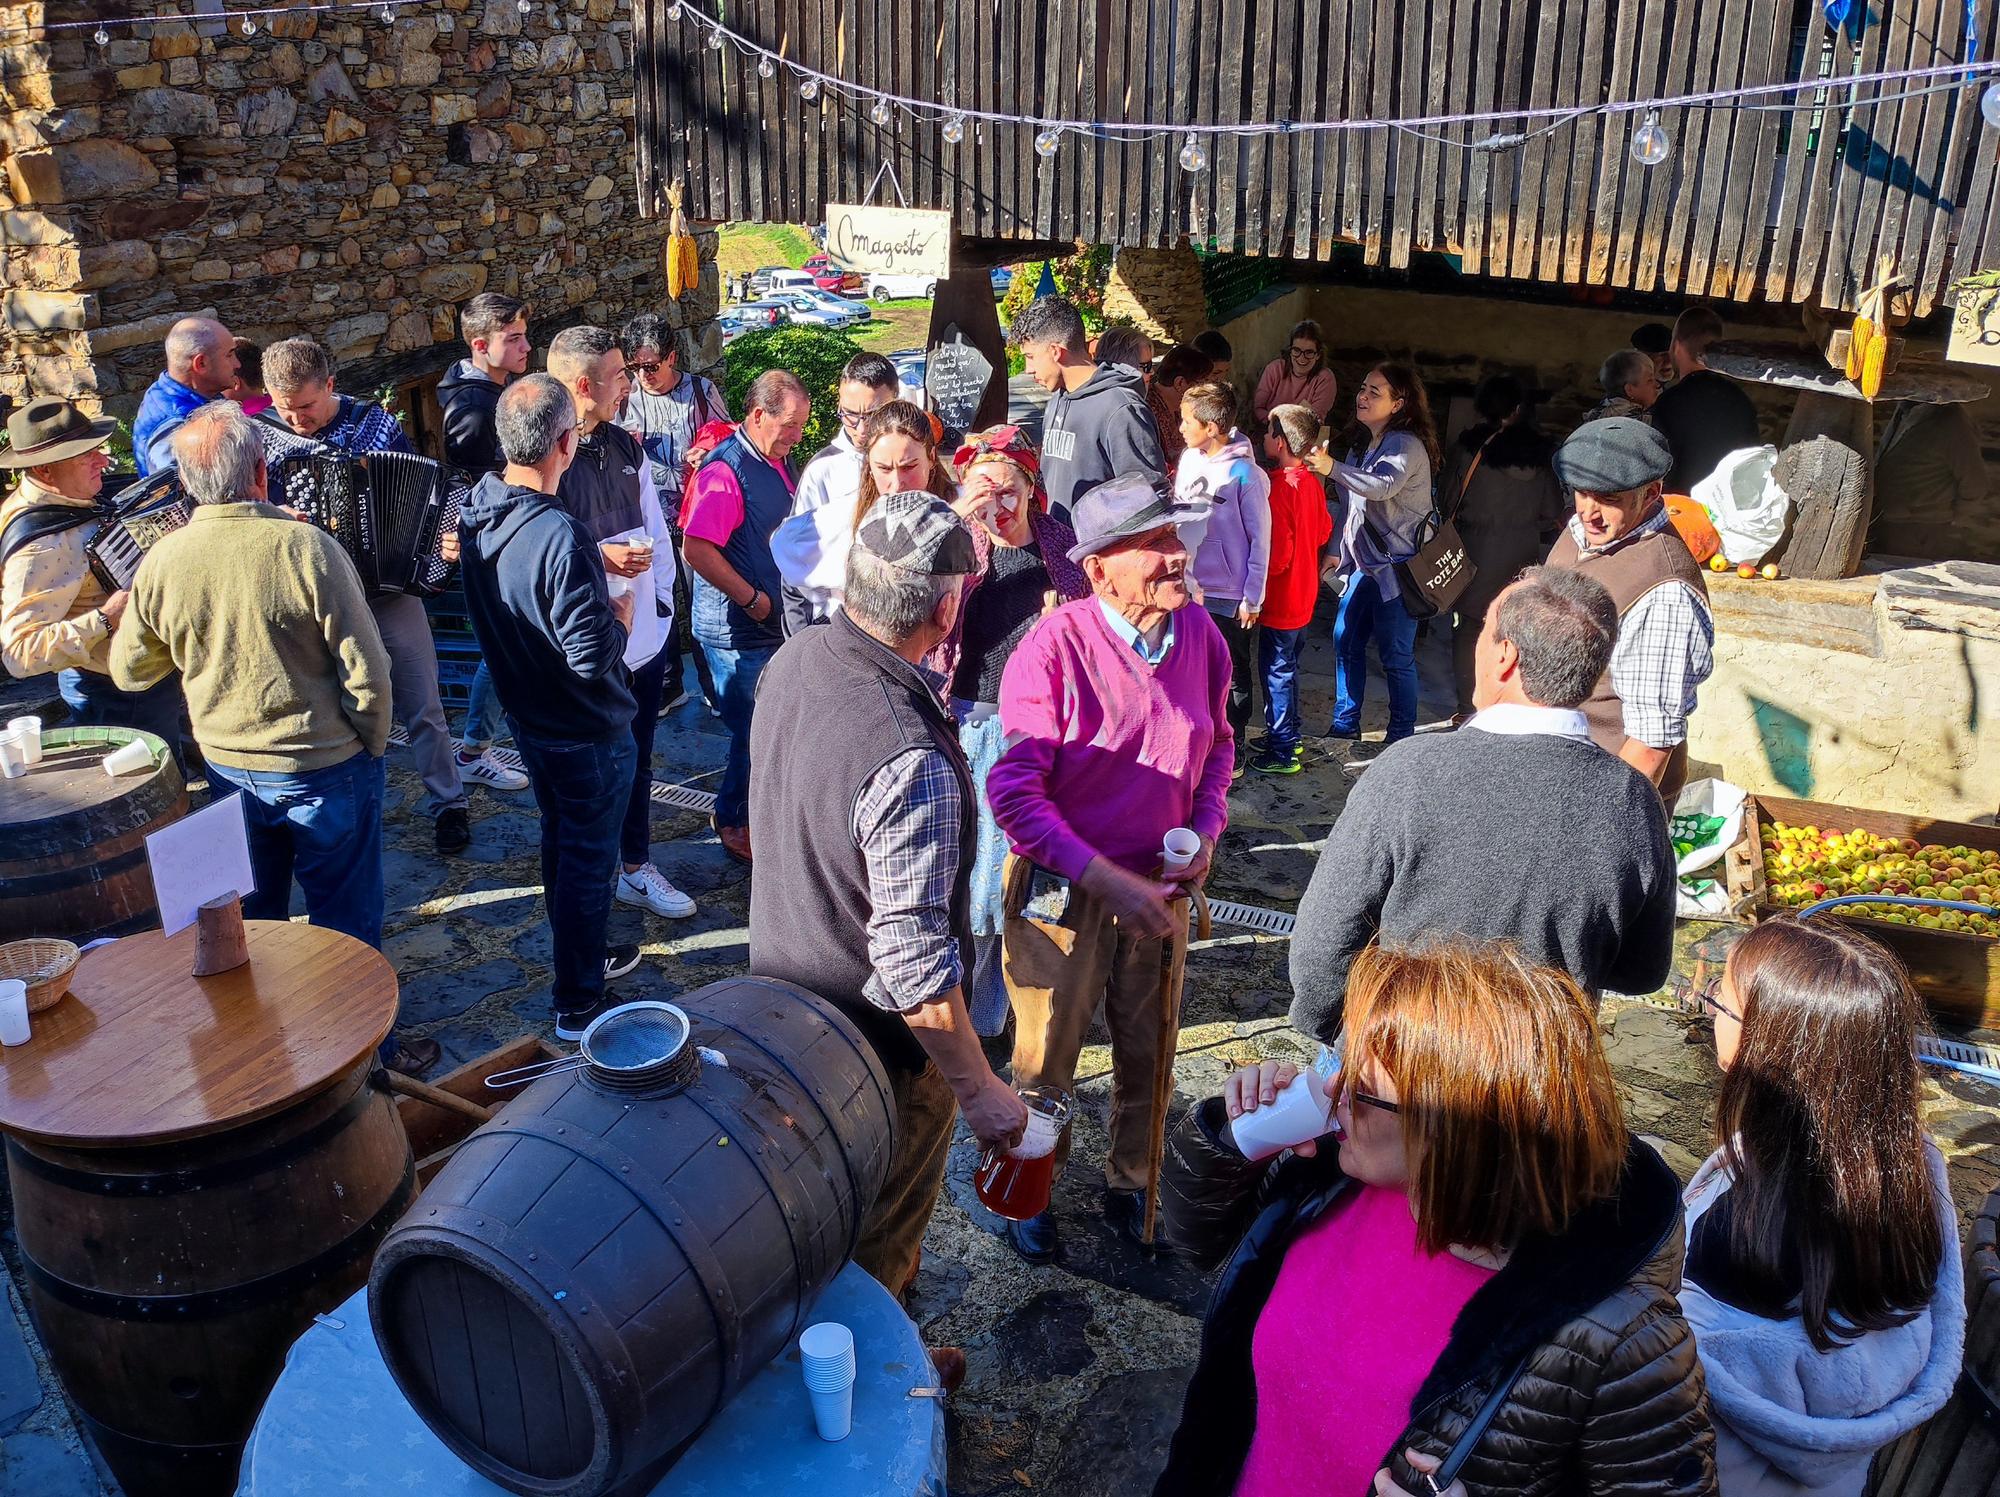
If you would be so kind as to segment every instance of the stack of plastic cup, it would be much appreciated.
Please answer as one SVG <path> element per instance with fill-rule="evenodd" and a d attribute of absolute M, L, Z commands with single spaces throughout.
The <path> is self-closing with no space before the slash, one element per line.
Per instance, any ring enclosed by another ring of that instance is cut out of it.
<path fill-rule="evenodd" d="M 17 778 L 27 774 L 29 766 L 28 751 L 23 734 L 13 728 L 0 732 L 0 777 Z"/>
<path fill-rule="evenodd" d="M 7 729 L 20 735 L 27 762 L 31 766 L 40 762 L 43 755 L 41 736 L 42 732 L 42 718 L 31 715 L 14 718 L 8 722 Z"/>
<path fill-rule="evenodd" d="M 852 1402 L 856 1371 L 854 1341 L 850 1329 L 840 1323 L 822 1322 L 806 1328 L 799 1340 L 803 1376 L 812 1404 L 818 1434 L 823 1440 L 838 1441 L 846 1439 L 852 1427 Z"/>

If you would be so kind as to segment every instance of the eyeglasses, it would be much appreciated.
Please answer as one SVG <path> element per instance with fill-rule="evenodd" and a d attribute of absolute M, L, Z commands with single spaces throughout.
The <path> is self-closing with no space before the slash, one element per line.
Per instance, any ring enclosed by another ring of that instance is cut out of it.
<path fill-rule="evenodd" d="M 652 374 L 663 366 L 664 360 L 657 360 L 646 362 L 635 360 L 628 360 L 627 371 L 642 374 Z"/>
<path fill-rule="evenodd" d="M 1694 997 L 1699 1005 L 1741 1023 L 1742 1019 L 1741 1015 L 1723 1004 L 1717 996 L 1723 978 L 1719 977 L 1711 979 L 1694 990 Z"/>
<path fill-rule="evenodd" d="M 1401 1110 L 1399 1104 L 1364 1091 L 1350 1083 L 1344 1090 L 1344 1095 L 1351 1103 L 1368 1106 L 1393 1115 L 1399 1115 Z"/>
<path fill-rule="evenodd" d="M 859 428 L 881 407 L 877 406 L 856 412 L 843 407 L 837 407 L 837 413 L 842 425 L 852 428 Z"/>
<path fill-rule="evenodd" d="M 1317 356 L 1319 351 L 1316 347 L 1293 345 L 1288 350 L 1293 357 L 1310 357 Z"/>

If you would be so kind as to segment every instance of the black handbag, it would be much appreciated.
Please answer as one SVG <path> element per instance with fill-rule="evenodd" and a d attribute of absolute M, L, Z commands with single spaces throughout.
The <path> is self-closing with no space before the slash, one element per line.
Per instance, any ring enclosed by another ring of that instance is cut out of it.
<path fill-rule="evenodd" d="M 1452 610 L 1477 573 L 1453 521 L 1443 517 L 1434 506 L 1418 527 L 1415 552 L 1404 558 L 1391 560 L 1403 602 L 1411 617 L 1419 620 Z M 1379 551 L 1390 556 L 1390 547 L 1364 511 L 1362 525 Z"/>

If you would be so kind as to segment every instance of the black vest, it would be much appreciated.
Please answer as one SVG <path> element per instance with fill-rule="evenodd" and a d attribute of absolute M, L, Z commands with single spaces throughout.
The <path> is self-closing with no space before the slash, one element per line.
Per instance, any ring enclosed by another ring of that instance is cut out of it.
<path fill-rule="evenodd" d="M 927 1054 L 900 1016 L 871 1004 L 863 992 L 871 971 L 866 928 L 871 909 L 867 868 L 851 832 L 857 799 L 874 771 L 913 746 L 936 747 L 954 769 L 961 785 L 960 848 L 950 918 L 969 972 L 969 890 L 977 836 L 977 796 L 954 724 L 918 670 L 868 636 L 842 613 L 829 626 L 810 629 L 783 644 L 761 674 L 751 732 L 751 841 L 754 849 L 749 936 L 751 974 L 795 982 L 840 1007 L 872 1042 L 885 1065 L 914 1072 L 926 1065 Z"/>
<path fill-rule="evenodd" d="M 649 462 L 639 442 L 616 423 L 602 422 L 578 444 L 576 456 L 560 480 L 557 495 L 560 504 L 581 522 L 593 541 L 600 542 L 646 528 L 641 498 L 641 474 Z"/>

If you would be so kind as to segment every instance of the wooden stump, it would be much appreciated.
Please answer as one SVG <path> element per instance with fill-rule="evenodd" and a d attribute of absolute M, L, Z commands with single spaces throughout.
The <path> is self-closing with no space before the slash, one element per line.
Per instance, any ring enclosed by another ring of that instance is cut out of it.
<path fill-rule="evenodd" d="M 204 903 L 197 912 L 197 933 L 192 975 L 199 978 L 228 971 L 248 963 L 249 953 L 241 900 L 237 894 L 232 893 Z"/>
<path fill-rule="evenodd" d="M 1865 545 L 1872 504 L 1873 434 L 1872 407 L 1869 402 L 1830 394 L 1802 393 L 1787 431 L 1774 475 L 1795 505 L 1788 532 L 1773 557 L 1790 576 L 1835 579 L 1857 575 Z"/>

